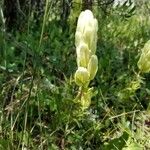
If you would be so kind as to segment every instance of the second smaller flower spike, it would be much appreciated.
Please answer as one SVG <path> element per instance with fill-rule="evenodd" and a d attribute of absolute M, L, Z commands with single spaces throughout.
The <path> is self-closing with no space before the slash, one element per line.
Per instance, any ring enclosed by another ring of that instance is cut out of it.
<path fill-rule="evenodd" d="M 150 72 L 150 39 L 144 46 L 143 50 L 142 48 L 142 53 L 139 60 L 137 64 L 139 68 L 141 71 L 142 72 L 146 73 Z"/>

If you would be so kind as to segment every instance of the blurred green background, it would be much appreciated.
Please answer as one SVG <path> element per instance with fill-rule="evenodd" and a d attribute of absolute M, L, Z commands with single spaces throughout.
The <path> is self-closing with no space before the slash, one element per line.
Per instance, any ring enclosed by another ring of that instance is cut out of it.
<path fill-rule="evenodd" d="M 28 150 L 32 149 L 47 150 L 145 150 L 150 150 L 150 74 L 144 74 L 140 73 L 137 65 L 143 46 L 150 38 L 150 2 L 147 0 L 125 0 L 123 1 L 107 0 L 25 0 L 1 0 L 0 3 L 0 97 L 0 150 Z M 94 95 L 90 108 L 84 112 L 80 111 L 74 100 L 78 92 L 78 88 L 74 82 L 74 74 L 77 68 L 76 61 L 76 49 L 74 43 L 74 35 L 76 30 L 77 20 L 81 11 L 89 8 L 97 19 L 99 24 L 97 48 L 96 54 L 99 60 L 99 68 L 96 77 L 89 85 L 94 88 Z"/>

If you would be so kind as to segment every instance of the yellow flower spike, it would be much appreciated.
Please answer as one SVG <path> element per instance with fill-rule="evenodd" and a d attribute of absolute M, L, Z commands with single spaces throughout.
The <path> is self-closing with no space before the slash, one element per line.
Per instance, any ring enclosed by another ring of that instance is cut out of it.
<path fill-rule="evenodd" d="M 88 83 L 89 79 L 89 75 L 87 69 L 83 67 L 79 67 L 75 74 L 75 83 L 79 86 L 83 86 Z"/>
<path fill-rule="evenodd" d="M 95 55 L 97 44 L 97 39 L 98 23 L 96 19 L 94 18 L 93 14 L 90 10 L 86 10 L 80 13 L 78 20 L 75 36 L 75 43 L 77 56 L 77 60 L 78 68 L 75 74 L 75 82 L 79 87 L 80 91 L 80 95 L 76 96 L 78 97 L 81 103 L 83 110 L 89 107 L 91 103 L 91 97 L 93 96 L 92 93 L 93 93 L 92 88 L 88 89 L 89 82 L 94 78 L 98 69 L 98 60 L 96 55 Z"/>
<path fill-rule="evenodd" d="M 88 67 L 87 71 L 88 70 L 90 78 L 90 80 L 94 79 L 95 76 L 97 72 L 98 68 L 98 59 L 96 55 L 92 55 L 89 61 Z"/>
<path fill-rule="evenodd" d="M 79 47 L 77 49 L 77 59 L 78 67 L 85 67 L 86 68 L 88 64 L 90 53 L 90 52 L 88 48 L 87 44 L 83 43 L 81 43 Z"/>

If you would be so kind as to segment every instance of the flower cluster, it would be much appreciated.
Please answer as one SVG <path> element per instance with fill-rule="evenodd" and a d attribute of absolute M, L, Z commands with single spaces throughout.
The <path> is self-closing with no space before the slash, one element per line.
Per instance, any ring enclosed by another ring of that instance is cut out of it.
<path fill-rule="evenodd" d="M 95 56 L 97 42 L 97 38 L 98 24 L 97 20 L 94 18 L 93 14 L 90 10 L 86 10 L 82 12 L 81 13 L 79 16 L 76 30 L 75 37 L 75 42 L 77 57 L 77 62 L 78 68 L 75 74 L 75 81 L 78 86 L 83 87 L 87 87 L 90 81 L 90 80 L 94 79 L 95 76 L 98 68 L 98 60 L 96 54 Z"/>
<path fill-rule="evenodd" d="M 142 48 L 142 53 L 138 62 L 138 64 L 137 64 L 141 72 L 145 72 L 146 73 L 150 72 L 150 39 L 144 46 L 143 50 Z"/>

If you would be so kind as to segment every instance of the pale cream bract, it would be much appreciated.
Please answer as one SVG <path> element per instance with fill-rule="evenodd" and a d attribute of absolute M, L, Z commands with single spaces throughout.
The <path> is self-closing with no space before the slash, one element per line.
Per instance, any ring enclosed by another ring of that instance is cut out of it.
<path fill-rule="evenodd" d="M 94 79 L 95 76 L 98 69 L 98 60 L 96 55 L 92 55 L 89 61 L 88 66 L 88 73 L 89 71 L 90 80 Z"/>
<path fill-rule="evenodd" d="M 89 80 L 89 74 L 86 68 L 82 67 L 79 67 L 75 74 L 75 81 L 78 86 L 84 86 Z"/>
<path fill-rule="evenodd" d="M 82 66 L 83 67 L 87 67 L 90 55 L 89 48 L 88 50 L 88 45 L 84 43 L 81 43 L 77 49 L 77 62 L 79 67 Z"/>

